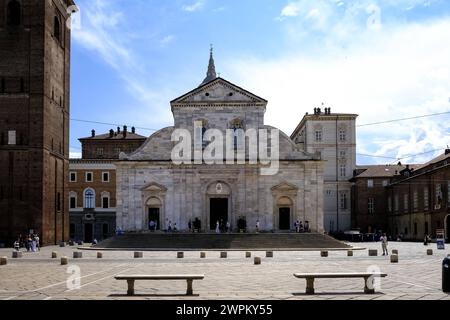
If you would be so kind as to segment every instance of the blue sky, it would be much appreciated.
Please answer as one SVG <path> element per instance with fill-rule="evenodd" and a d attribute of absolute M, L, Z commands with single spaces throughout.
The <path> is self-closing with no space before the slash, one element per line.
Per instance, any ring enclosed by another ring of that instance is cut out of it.
<path fill-rule="evenodd" d="M 156 129 L 172 125 L 169 101 L 198 86 L 206 75 L 210 44 L 214 43 L 216 67 L 222 77 L 269 100 L 265 123 L 278 127 L 290 135 L 306 112 L 311 112 L 323 102 L 334 111 L 360 114 L 358 124 L 450 111 L 450 2 L 443 0 L 361 0 L 351 1 L 329 0 L 173 0 L 76 0 L 80 12 L 74 19 L 72 42 L 71 118 Z M 444 149 L 450 142 L 450 118 L 449 114 L 383 125 L 357 128 L 358 153 L 399 158 L 431 150 Z M 105 134 L 112 126 L 71 121 L 71 156 L 78 157 L 81 149 L 77 139 L 89 135 L 91 129 Z M 390 163 L 396 159 L 359 156 L 357 164 Z M 403 160 L 405 162 L 423 162 L 443 151 L 438 151 Z M 153 132 L 139 129 L 138 133 L 148 136 Z"/>

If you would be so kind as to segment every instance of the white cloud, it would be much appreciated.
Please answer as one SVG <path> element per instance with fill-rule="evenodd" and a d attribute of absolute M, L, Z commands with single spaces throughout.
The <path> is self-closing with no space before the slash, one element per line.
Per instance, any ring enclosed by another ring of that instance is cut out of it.
<path fill-rule="evenodd" d="M 162 39 L 160 41 L 161 46 L 166 46 L 168 45 L 175 40 L 175 36 L 173 35 L 168 35 L 166 36 Z"/>
<path fill-rule="evenodd" d="M 264 60 L 248 58 L 233 59 L 230 75 L 233 82 L 238 83 L 269 100 L 266 121 L 280 128 L 290 134 L 306 112 L 310 113 L 323 102 L 335 112 L 356 113 L 360 115 L 357 123 L 362 124 L 406 117 L 450 111 L 450 45 L 450 20 L 441 20 L 420 24 L 385 26 L 379 33 L 369 29 L 362 30 L 342 47 L 341 42 L 326 37 L 322 50 L 307 52 L 297 49 L 294 53 L 275 60 Z M 363 153 L 394 156 L 399 158 L 435 149 L 441 149 L 450 143 L 450 115 L 368 127 L 358 128 L 358 152 Z M 418 162 L 428 160 L 434 154 L 429 154 L 406 160 L 412 162 Z M 341 25 L 342 32 L 347 33 L 348 29 Z M 377 160 L 384 163 L 388 160 Z M 377 159 L 361 159 L 373 161 Z"/>
<path fill-rule="evenodd" d="M 287 5 L 282 9 L 281 14 L 282 17 L 294 17 L 298 15 L 300 10 L 300 9 L 297 3 L 291 3 Z"/>
<path fill-rule="evenodd" d="M 193 12 L 201 10 L 204 6 L 205 4 L 205 0 L 199 0 L 189 5 L 183 5 L 183 10 L 189 12 Z"/>

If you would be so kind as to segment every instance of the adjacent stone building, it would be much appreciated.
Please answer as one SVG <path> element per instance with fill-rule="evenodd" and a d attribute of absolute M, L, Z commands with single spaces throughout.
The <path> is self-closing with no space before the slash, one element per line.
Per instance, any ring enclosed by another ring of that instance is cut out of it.
<path fill-rule="evenodd" d="M 69 225 L 68 204 L 66 200 L 69 159 L 70 69 L 70 30 L 65 23 L 75 8 L 73 0 L 0 0 L 0 242 L 11 244 L 19 235 L 34 232 L 39 234 L 43 244 L 55 244 L 68 238 Z"/>
<path fill-rule="evenodd" d="M 325 108 L 314 108 L 314 114 L 306 114 L 292 134 L 291 138 L 297 145 L 303 151 L 311 154 L 315 154 L 320 157 L 326 162 L 324 172 L 324 226 L 327 232 L 333 233 L 337 232 L 346 231 L 351 228 L 351 184 L 349 180 L 352 176 L 353 172 L 356 168 L 356 120 L 358 115 L 354 114 L 332 113 L 330 108 Z"/>
<path fill-rule="evenodd" d="M 69 236 L 71 240 L 91 242 L 95 239 L 99 241 L 107 238 L 115 234 L 116 228 L 116 168 L 114 163 L 119 157 L 119 153 L 123 151 L 131 152 L 137 149 L 146 141 L 146 137 L 137 134 L 133 127 L 130 133 L 125 125 L 123 129 L 117 127 L 117 131 L 111 130 L 108 134 L 97 135 L 92 131 L 91 137 L 79 139 L 82 145 L 82 159 L 70 159 L 68 199 L 70 214 Z"/>
<path fill-rule="evenodd" d="M 194 137 L 196 133 L 194 127 L 195 123 L 201 123 L 200 136 L 211 128 L 223 133 L 227 130 L 267 129 L 270 133 L 273 128 L 263 124 L 267 101 L 221 78 L 216 76 L 212 54 L 207 77 L 201 86 L 171 102 L 172 111 L 174 118 L 174 126 L 162 129 L 154 134 L 135 152 L 121 155 L 117 164 L 117 227 L 127 231 L 148 231 L 150 221 L 157 221 L 157 229 L 165 229 L 176 224 L 178 230 L 187 230 L 189 221 L 193 222 L 197 217 L 201 222 L 201 231 L 209 232 L 216 229 L 217 221 L 224 225 L 228 222 L 233 231 L 238 231 L 238 221 L 245 221 L 249 231 L 254 231 L 259 220 L 260 231 L 276 231 L 293 230 L 296 219 L 303 222 L 308 221 L 312 231 L 323 232 L 323 162 L 319 157 L 302 150 L 285 133 L 279 132 L 279 171 L 274 175 L 261 175 L 261 168 L 265 166 L 260 162 L 252 163 L 246 159 L 243 164 L 215 164 L 209 165 L 204 162 L 187 164 L 175 164 L 172 160 L 172 152 L 177 143 L 171 140 L 178 129 L 185 129 Z M 200 150 L 207 148 L 207 143 L 200 143 Z"/>

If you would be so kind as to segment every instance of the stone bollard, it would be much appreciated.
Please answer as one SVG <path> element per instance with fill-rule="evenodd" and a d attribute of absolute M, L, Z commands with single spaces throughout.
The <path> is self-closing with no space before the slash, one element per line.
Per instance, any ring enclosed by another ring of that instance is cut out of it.
<path fill-rule="evenodd" d="M 0 265 L 7 265 L 7 257 L 0 257 Z"/>
<path fill-rule="evenodd" d="M 369 251 L 369 256 L 371 257 L 378 256 L 378 250 L 372 249 L 370 250 Z"/>
<path fill-rule="evenodd" d="M 251 252 L 246 252 L 246 258 L 251 258 L 252 255 Z"/>
<path fill-rule="evenodd" d="M 398 250 L 394 249 L 393 251 L 392 249 L 392 254 L 394 255 L 398 255 L 399 254 Z"/>
<path fill-rule="evenodd" d="M 134 252 L 134 256 L 135 260 L 137 258 L 143 258 L 143 252 Z"/>
<path fill-rule="evenodd" d="M 347 253 L 348 258 L 349 257 L 353 257 L 354 255 L 354 254 L 353 250 L 348 250 Z"/>
<path fill-rule="evenodd" d="M 61 257 L 61 265 L 67 265 L 68 263 L 68 257 Z"/>
<path fill-rule="evenodd" d="M 393 254 L 393 256 L 392 254 L 390 258 L 391 262 L 392 263 L 397 263 L 399 262 L 399 258 L 397 254 Z"/>
<path fill-rule="evenodd" d="M 328 251 L 321 251 L 321 257 L 328 257 Z"/>
<path fill-rule="evenodd" d="M 266 254 L 266 258 L 273 258 L 273 252 L 271 251 L 267 251 Z"/>
<path fill-rule="evenodd" d="M 73 252 L 73 258 L 76 259 L 81 259 L 82 257 L 82 252 Z"/>
<path fill-rule="evenodd" d="M 427 255 L 432 256 L 433 254 L 433 250 L 432 249 L 428 249 L 427 251 Z"/>
<path fill-rule="evenodd" d="M 74 246 L 75 244 L 76 243 L 72 240 L 70 240 L 68 244 L 70 245 L 68 246 Z"/>
<path fill-rule="evenodd" d="M 255 257 L 254 260 L 254 264 L 257 265 L 261 265 L 261 258 L 259 257 Z"/>
<path fill-rule="evenodd" d="M 17 258 L 21 258 L 23 257 L 23 253 L 20 251 L 13 251 L 12 256 L 12 258 L 17 259 Z"/>
<path fill-rule="evenodd" d="M 183 259 L 184 257 L 184 252 L 178 252 L 177 255 L 178 260 L 179 259 Z"/>
<path fill-rule="evenodd" d="M 58 254 L 56 253 L 58 252 L 52 252 L 52 257 L 51 255 L 52 259 L 56 259 Z"/>
<path fill-rule="evenodd" d="M 103 257 L 103 253 L 101 252 L 97 252 L 97 257 L 98 259 L 102 259 Z"/>
<path fill-rule="evenodd" d="M 66 242 L 60 242 L 60 247 L 66 247 Z"/>
<path fill-rule="evenodd" d="M 221 258 L 226 259 L 227 257 L 227 252 L 221 252 L 220 257 Z"/>
<path fill-rule="evenodd" d="M 205 252 L 201 252 L 200 254 L 200 258 L 203 259 L 207 258 L 206 257 L 206 253 Z"/>

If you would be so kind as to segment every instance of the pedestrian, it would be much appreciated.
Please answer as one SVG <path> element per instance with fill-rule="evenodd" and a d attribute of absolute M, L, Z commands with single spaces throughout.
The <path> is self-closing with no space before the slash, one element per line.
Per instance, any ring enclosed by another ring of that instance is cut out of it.
<path fill-rule="evenodd" d="M 231 230 L 230 231 L 231 227 L 230 223 L 231 222 L 227 221 L 226 226 L 226 231 L 228 234 Z"/>
<path fill-rule="evenodd" d="M 309 232 L 309 221 L 305 221 L 304 227 L 304 231 L 305 233 Z"/>
<path fill-rule="evenodd" d="M 172 223 L 173 222 L 169 221 L 168 228 L 168 232 L 171 232 L 172 230 Z"/>
<path fill-rule="evenodd" d="M 36 242 L 36 247 L 37 251 L 40 251 L 40 239 L 37 233 L 34 238 L 34 239 Z"/>
<path fill-rule="evenodd" d="M 384 234 L 380 237 L 381 245 L 382 243 L 383 256 L 388 255 L 389 255 L 387 247 L 388 243 L 388 239 L 386 234 Z"/>
<path fill-rule="evenodd" d="M 216 225 L 216 229 L 215 231 L 218 235 L 220 232 L 220 223 L 217 219 Z"/>
<path fill-rule="evenodd" d="M 259 233 L 260 227 L 260 222 L 261 221 L 257 220 L 256 225 L 256 233 Z"/>
<path fill-rule="evenodd" d="M 14 248 L 16 251 L 20 251 L 20 241 L 18 240 L 16 240 L 14 244 Z"/>
<path fill-rule="evenodd" d="M 190 219 L 188 223 L 189 232 L 192 232 L 192 222 Z"/>
<path fill-rule="evenodd" d="M 174 223 L 173 231 L 176 232 L 177 230 L 177 223 Z"/>

